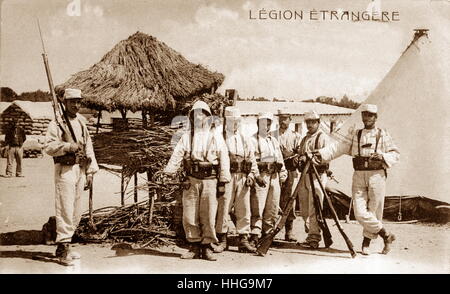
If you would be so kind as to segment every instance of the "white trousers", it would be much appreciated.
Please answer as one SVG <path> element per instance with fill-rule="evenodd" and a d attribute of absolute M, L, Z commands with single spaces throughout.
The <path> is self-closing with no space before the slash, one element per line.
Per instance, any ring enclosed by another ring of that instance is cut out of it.
<path fill-rule="evenodd" d="M 189 176 L 190 188 L 183 191 L 183 227 L 185 232 L 186 238 L 188 242 L 200 242 L 203 244 L 218 243 L 215 228 L 217 209 L 217 199 L 216 195 L 217 183 L 217 178 L 199 179 Z"/>
<path fill-rule="evenodd" d="M 300 193 L 299 191 L 301 202 L 301 214 L 304 219 L 309 217 L 309 230 L 308 235 L 306 241 L 315 241 L 320 242 L 321 238 L 321 230 L 317 221 L 316 212 L 313 198 L 312 189 L 310 178 L 308 172 L 304 177 L 301 184 Z M 315 175 L 313 173 L 313 184 L 314 182 L 315 193 L 318 197 L 323 208 L 323 203 L 324 195 L 321 188 L 319 183 Z M 323 187 L 326 187 L 327 181 L 328 179 L 325 173 L 321 173 L 320 177 Z"/>
<path fill-rule="evenodd" d="M 384 170 L 377 170 L 375 171 L 355 171 L 353 175 L 352 192 L 354 212 L 356 220 L 363 226 L 363 236 L 372 239 L 376 239 L 380 230 L 382 229 L 382 222 L 385 194 L 385 186 L 386 176 Z"/>
<path fill-rule="evenodd" d="M 218 205 L 216 229 L 216 233 L 228 233 L 230 218 L 230 213 L 234 206 L 234 213 L 236 216 L 236 230 L 238 234 L 250 234 L 250 219 L 251 215 L 250 204 L 250 188 L 245 185 L 247 177 L 244 173 L 231 173 L 231 181 L 225 185 L 225 191 L 224 195 L 218 198 Z"/>
<path fill-rule="evenodd" d="M 55 186 L 56 230 L 57 235 L 56 239 L 56 243 L 63 242 L 71 242 L 72 237 L 80 221 L 82 212 L 81 203 L 81 199 L 86 179 L 85 171 L 77 164 L 69 166 L 67 165 L 55 164 Z"/>
<path fill-rule="evenodd" d="M 255 185 L 251 192 L 250 200 L 251 206 L 251 234 L 261 235 L 261 233 L 268 233 L 270 229 L 274 226 L 277 220 L 280 210 L 279 204 L 280 200 L 280 185 L 278 172 L 272 175 L 262 171 L 260 174 L 266 182 L 266 187 L 261 187 L 255 183 Z"/>

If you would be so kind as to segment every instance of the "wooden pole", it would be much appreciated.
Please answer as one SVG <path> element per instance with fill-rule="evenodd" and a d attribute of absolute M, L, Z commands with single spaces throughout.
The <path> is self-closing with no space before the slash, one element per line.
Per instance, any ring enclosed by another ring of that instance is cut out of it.
<path fill-rule="evenodd" d="M 121 204 L 123 207 L 124 203 L 124 191 L 125 193 L 124 188 L 124 169 L 122 166 L 121 177 Z"/>
<path fill-rule="evenodd" d="M 144 129 L 147 128 L 147 111 L 146 109 L 142 109 L 141 111 L 142 115 L 142 126 Z"/>
<path fill-rule="evenodd" d="M 96 228 L 93 219 L 93 186 L 94 184 L 92 180 L 92 184 L 89 190 L 89 223 L 92 229 L 95 230 Z"/>
<path fill-rule="evenodd" d="M 123 108 L 119 109 L 119 110 L 123 119 L 126 119 L 127 111 L 127 109 L 124 109 Z"/>
<path fill-rule="evenodd" d="M 153 111 L 152 113 L 151 111 L 149 114 L 149 126 L 152 127 L 153 127 L 155 118 L 154 115 Z"/>
<path fill-rule="evenodd" d="M 149 228 L 151 227 L 152 223 L 153 212 L 154 206 L 154 198 L 156 195 L 156 191 L 153 189 L 149 189 L 149 219 L 148 217 Z M 151 180 L 151 175 L 149 170 L 147 170 L 147 179 L 149 183 Z"/>
<path fill-rule="evenodd" d="M 99 130 L 101 115 L 101 110 L 99 110 L 98 115 L 96 130 L 96 134 L 98 134 Z"/>
<path fill-rule="evenodd" d="M 138 190 L 137 192 L 138 181 L 137 172 L 135 172 L 134 177 L 134 203 L 137 203 L 138 201 Z"/>

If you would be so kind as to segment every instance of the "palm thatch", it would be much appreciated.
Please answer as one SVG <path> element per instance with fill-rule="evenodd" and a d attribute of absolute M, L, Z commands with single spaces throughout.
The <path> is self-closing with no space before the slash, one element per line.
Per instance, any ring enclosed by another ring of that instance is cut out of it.
<path fill-rule="evenodd" d="M 60 96 L 66 88 L 78 88 L 82 90 L 86 106 L 98 110 L 128 110 L 135 111 L 144 109 L 152 111 L 173 111 L 179 103 L 183 104 L 191 98 L 211 91 L 211 88 L 218 88 L 225 78 L 221 73 L 211 72 L 202 66 L 191 63 L 180 54 L 155 38 L 141 32 L 137 32 L 127 39 L 120 42 L 97 63 L 87 70 L 81 71 L 74 75 L 66 82 L 55 87 L 57 92 Z"/>

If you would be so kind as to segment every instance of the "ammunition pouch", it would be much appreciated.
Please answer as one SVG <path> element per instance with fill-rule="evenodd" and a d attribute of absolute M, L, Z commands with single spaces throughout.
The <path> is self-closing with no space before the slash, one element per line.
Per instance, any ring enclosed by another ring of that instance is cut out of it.
<path fill-rule="evenodd" d="M 295 162 L 295 157 L 290 157 L 292 158 L 289 158 L 285 160 L 284 161 L 285 166 L 288 171 L 295 171 L 297 168 L 297 164 Z"/>
<path fill-rule="evenodd" d="M 73 152 L 69 152 L 61 156 L 53 157 L 54 163 L 56 164 L 58 163 L 62 165 L 73 165 L 78 164 L 82 166 L 87 166 L 91 161 L 90 157 L 89 159 L 86 155 L 80 152 L 76 153 Z"/>
<path fill-rule="evenodd" d="M 270 174 L 277 173 L 281 171 L 282 165 L 281 163 L 275 162 L 258 162 L 257 164 L 260 172 L 266 172 Z"/>
<path fill-rule="evenodd" d="M 230 172 L 233 173 L 239 173 L 239 172 L 247 174 L 250 173 L 251 169 L 251 162 L 247 161 L 230 161 Z"/>
<path fill-rule="evenodd" d="M 361 156 L 357 156 L 352 159 L 353 163 L 353 166 L 355 170 L 384 170 L 385 168 L 382 160 L 372 159 L 369 157 Z"/>
<path fill-rule="evenodd" d="M 186 160 L 185 163 L 185 170 L 188 176 L 191 176 L 200 179 L 215 177 L 217 177 L 219 173 L 219 167 L 218 165 L 214 165 L 208 162 L 200 162 L 196 161 Z"/>

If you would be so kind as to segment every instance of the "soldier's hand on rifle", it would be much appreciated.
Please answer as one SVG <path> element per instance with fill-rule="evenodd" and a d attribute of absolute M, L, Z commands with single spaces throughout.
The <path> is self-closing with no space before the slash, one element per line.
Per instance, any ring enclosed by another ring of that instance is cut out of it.
<path fill-rule="evenodd" d="M 302 155 L 300 156 L 298 156 L 294 158 L 294 164 L 296 167 L 300 167 L 302 163 L 306 162 L 306 156 Z"/>
<path fill-rule="evenodd" d="M 306 153 L 306 157 L 311 159 L 312 164 L 316 165 L 320 164 L 322 160 L 321 161 L 321 156 L 319 152 L 318 151 L 314 151 L 312 152 L 308 152 Z"/>
<path fill-rule="evenodd" d="M 264 188 L 265 186 L 266 188 L 266 183 L 264 179 L 259 175 L 255 177 L 255 180 L 258 185 L 259 186 Z"/>
<path fill-rule="evenodd" d="M 255 179 L 253 177 L 249 176 L 248 175 L 245 183 L 247 187 L 253 187 L 255 183 Z"/>
<path fill-rule="evenodd" d="M 88 174 L 86 177 L 86 183 L 84 189 L 85 190 L 87 190 L 92 189 L 93 179 L 93 174 Z"/>

